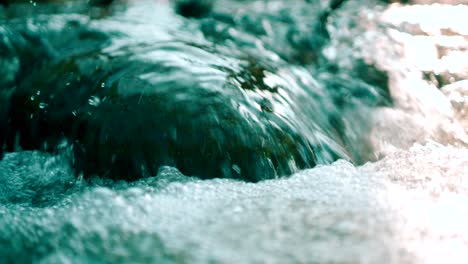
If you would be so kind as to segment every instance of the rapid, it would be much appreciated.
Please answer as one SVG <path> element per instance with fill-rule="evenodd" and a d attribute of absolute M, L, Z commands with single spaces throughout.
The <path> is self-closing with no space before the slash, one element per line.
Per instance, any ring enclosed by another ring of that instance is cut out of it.
<path fill-rule="evenodd" d="M 0 7 L 0 176 L 0 263 L 441 263 L 465 263 L 468 254 L 468 27 L 459 20 L 468 16 L 468 6 L 439 4 L 421 5 L 384 4 L 375 0 L 349 1 L 332 11 L 328 1 L 249 1 L 219 0 L 191 15 L 172 2 L 160 1 L 118 1 L 109 7 L 89 7 L 82 1 L 43 4 L 29 3 Z"/>

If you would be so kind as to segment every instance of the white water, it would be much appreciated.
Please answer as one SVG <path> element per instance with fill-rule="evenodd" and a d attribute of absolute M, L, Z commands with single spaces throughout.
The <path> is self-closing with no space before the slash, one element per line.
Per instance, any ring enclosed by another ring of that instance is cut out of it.
<path fill-rule="evenodd" d="M 395 153 L 378 162 L 355 167 L 344 161 L 304 171 L 285 179 L 266 181 L 254 184 L 225 180 L 201 181 L 184 177 L 173 168 L 162 168 L 158 176 L 129 184 L 96 182 L 91 184 L 75 181 L 68 168 L 56 158 L 42 156 L 36 153 L 23 153 L 9 154 L 1 164 L 1 180 L 9 183 L 3 186 L 1 200 L 12 200 L 13 195 L 22 204 L 6 203 L 1 206 L 0 237 L 0 254 L 10 261 L 49 263 L 109 262 L 198 263 L 378 263 L 463 263 L 468 257 L 468 230 L 466 224 L 468 220 L 468 170 L 468 150 L 431 144 Z M 44 207 L 31 206 L 36 196 L 42 197 Z M 66 188 L 68 193 L 57 201 L 57 193 L 63 194 Z"/>

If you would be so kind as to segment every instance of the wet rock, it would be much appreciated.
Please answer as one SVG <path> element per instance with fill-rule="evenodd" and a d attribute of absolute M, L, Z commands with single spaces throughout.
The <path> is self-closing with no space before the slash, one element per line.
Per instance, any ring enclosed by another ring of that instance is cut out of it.
<path fill-rule="evenodd" d="M 61 57 L 38 60 L 39 64 L 29 64 L 50 48 L 53 52 L 45 53 L 56 54 L 64 42 L 56 42 L 53 33 L 39 42 L 23 38 L 15 42 L 24 44 L 21 53 L 24 60 L 18 79 L 18 85 L 11 97 L 8 112 L 8 124 L 7 135 L 2 135 L 10 152 L 18 143 L 21 148 L 54 151 L 63 140 L 68 140 L 74 147 L 74 165 L 78 172 L 84 172 L 86 176 L 97 174 L 109 178 L 132 180 L 148 175 L 155 175 L 161 165 L 174 165 L 187 175 L 196 175 L 204 178 L 221 177 L 237 178 L 253 181 L 289 174 L 297 169 L 314 166 L 316 162 L 315 152 L 320 152 L 319 145 L 314 146 L 310 137 L 304 136 L 296 125 L 292 125 L 275 112 L 271 105 L 268 112 L 264 106 L 257 109 L 257 102 L 242 99 L 242 93 L 236 94 L 235 78 L 224 84 L 227 92 L 211 90 L 203 86 L 181 80 L 175 83 L 154 83 L 137 77 L 152 72 L 184 72 L 179 69 L 132 59 L 127 55 L 107 58 L 98 52 L 100 44 L 106 43 L 106 38 L 98 34 L 86 34 L 93 39 L 87 49 L 73 51 L 67 48 L 68 56 L 61 52 Z M 242 86 L 254 94 L 262 90 L 276 97 L 274 88 L 267 89 L 263 80 L 264 76 L 260 67 L 253 66 L 241 72 L 239 76 L 250 76 Z M 79 37 L 82 44 L 87 38 Z M 77 35 L 83 35 L 80 30 L 76 30 Z M 2 125 L 6 124 L 3 116 Z"/>
<path fill-rule="evenodd" d="M 108 62 L 86 57 L 75 60 L 69 60 L 35 73 L 23 81 L 13 95 L 10 113 L 12 131 L 8 143 L 13 145 L 14 135 L 19 134 L 19 145 L 25 149 L 53 149 L 64 137 L 73 143 L 75 152 L 75 167 L 87 175 L 96 174 L 111 178 L 133 180 L 146 175 L 154 175 L 161 165 L 175 166 L 187 175 L 195 175 L 205 178 L 220 177 L 237 178 L 253 181 L 288 174 L 296 169 L 314 166 L 316 161 L 312 143 L 297 129 L 271 111 L 255 110 L 252 106 L 235 103 L 221 93 L 207 90 L 201 85 L 172 84 L 170 89 L 155 90 L 148 92 L 122 93 L 127 89 L 142 89 L 154 85 L 150 83 L 126 83 L 124 79 L 113 80 L 119 71 L 128 71 L 137 75 L 137 66 L 125 60 Z M 84 72 L 79 70 L 81 60 L 87 60 L 86 65 L 95 70 Z M 105 63 L 120 65 L 112 69 L 99 69 Z M 253 114 L 242 113 L 242 107 Z M 39 94 L 33 87 L 42 87 Z"/>
<path fill-rule="evenodd" d="M 176 23 L 154 24 L 149 29 L 158 33 L 148 35 L 147 21 L 138 29 L 138 23 L 127 25 L 124 19 L 119 20 L 121 27 L 116 28 L 113 19 L 91 21 L 76 15 L 53 16 L 54 20 L 38 17 L 26 22 L 19 20 L 6 26 L 3 42 L 9 43 L 20 64 L 13 78 L 15 88 L 7 100 L 9 104 L 2 125 L 7 127 L 1 143 L 10 152 L 17 148 L 55 152 L 65 141 L 73 147 L 73 164 L 76 171 L 88 177 L 95 175 L 115 179 L 133 180 L 157 173 L 159 167 L 167 165 L 176 167 L 184 174 L 207 178 L 223 177 L 255 181 L 289 175 L 298 170 L 344 158 L 360 163 L 366 161 L 365 154 L 370 151 L 365 143 L 368 119 L 367 112 L 381 102 L 382 93 L 375 85 L 386 80 L 385 75 L 362 66 L 361 75 L 369 75 L 365 81 L 360 76 L 350 76 L 336 69 L 337 78 L 320 74 L 322 69 L 308 69 L 283 59 L 274 52 L 284 48 L 287 53 L 296 49 L 286 38 L 291 23 L 295 25 L 307 17 L 294 21 L 287 20 L 288 12 L 301 12 L 294 7 L 278 17 L 258 16 L 265 26 L 263 40 L 267 50 L 257 46 L 258 38 L 244 28 L 246 21 L 234 16 L 222 18 L 218 15 L 202 20 L 184 20 L 184 29 L 178 29 Z M 215 32 L 209 35 L 208 25 L 217 30 L 222 23 L 230 38 L 218 43 Z M 196 29 L 201 25 L 200 35 L 190 33 L 190 37 L 174 36 L 173 32 Z M 269 30 L 268 23 L 279 23 L 281 35 Z M 217 44 L 207 46 L 207 40 Z M 317 21 L 311 20 L 312 29 Z"/>

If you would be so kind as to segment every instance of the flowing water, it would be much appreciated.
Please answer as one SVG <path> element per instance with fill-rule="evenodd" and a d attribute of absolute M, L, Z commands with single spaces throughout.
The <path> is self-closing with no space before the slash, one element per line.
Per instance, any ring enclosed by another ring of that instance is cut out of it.
<path fill-rule="evenodd" d="M 468 257 L 468 158 L 465 119 L 467 95 L 457 91 L 456 82 L 440 90 L 417 74 L 418 69 L 434 79 L 440 73 L 400 59 L 408 33 L 387 16 L 390 12 L 373 1 L 351 2 L 330 14 L 327 1 L 247 1 L 219 0 L 212 6 L 205 4 L 194 14 L 166 1 L 131 1 L 115 4 L 108 8 L 89 8 L 81 2 L 43 4 L 27 3 L 0 9 L 0 151 L 4 158 L 0 162 L 0 263 L 381 263 L 463 263 Z M 455 78 L 464 79 L 462 70 Z"/>

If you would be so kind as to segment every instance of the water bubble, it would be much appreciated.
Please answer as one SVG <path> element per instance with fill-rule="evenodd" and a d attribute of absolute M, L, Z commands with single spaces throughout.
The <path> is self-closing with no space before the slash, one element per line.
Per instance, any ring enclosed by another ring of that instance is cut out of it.
<path fill-rule="evenodd" d="M 101 99 L 99 97 L 95 96 L 91 96 L 88 101 L 88 104 L 92 106 L 96 106 L 95 107 L 99 105 L 101 103 Z"/>

